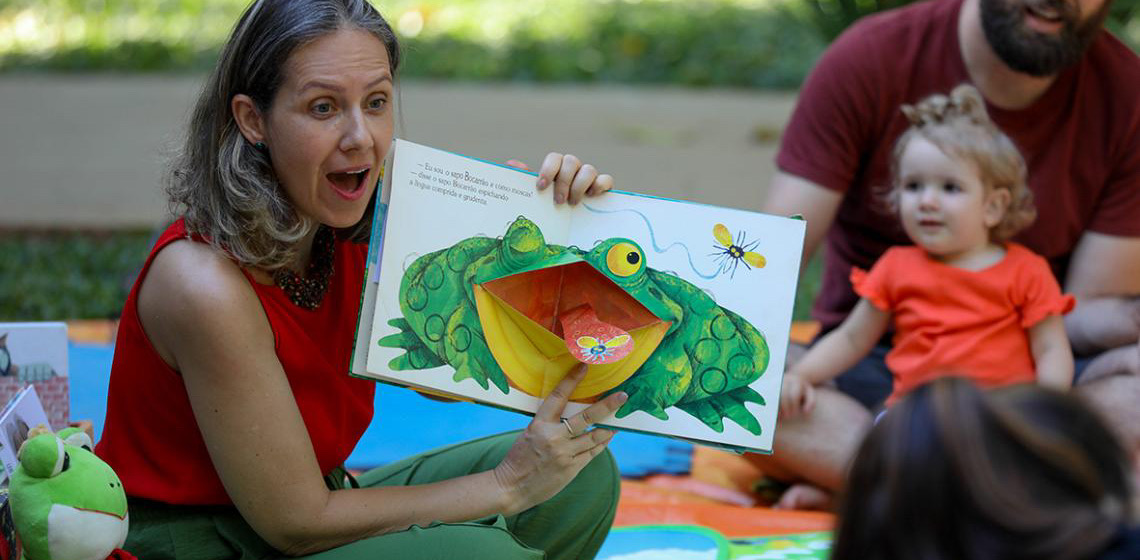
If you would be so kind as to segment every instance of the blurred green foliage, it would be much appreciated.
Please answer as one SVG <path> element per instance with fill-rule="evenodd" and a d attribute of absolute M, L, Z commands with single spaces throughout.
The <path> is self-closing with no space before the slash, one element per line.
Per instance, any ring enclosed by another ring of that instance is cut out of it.
<path fill-rule="evenodd" d="M 388 17 L 407 47 L 406 76 L 448 79 L 561 81 L 610 81 L 704 85 L 796 87 L 826 44 L 859 17 L 915 0 L 529 0 L 393 0 L 375 2 Z M 218 50 L 248 0 L 0 0 L 0 72 L 21 69 L 72 71 L 201 71 L 213 65 Z M 1116 0 L 1108 25 L 1135 47 L 1140 45 L 1140 22 L 1133 21 L 1140 4 L 1137 0 Z"/>
<path fill-rule="evenodd" d="M 377 3 L 402 38 L 407 54 L 403 76 L 478 80 L 666 82 L 693 85 L 796 87 L 825 45 L 807 22 L 785 7 L 784 0 L 527 0 L 395 0 Z M 193 71 L 206 69 L 213 63 L 217 49 L 244 7 L 245 0 L 0 0 L 0 70 L 35 69 L 40 70 Z"/>
<path fill-rule="evenodd" d="M 150 232 L 121 231 L 94 235 L 86 233 L 0 233 L 0 321 L 28 321 L 118 317 L 134 278 L 146 257 L 151 239 Z"/>
<path fill-rule="evenodd" d="M 543 10 L 518 20 L 491 36 L 484 35 L 482 45 L 493 45 L 490 53 L 480 52 L 479 45 L 453 39 L 451 34 L 420 34 L 407 40 L 408 59 L 407 76 L 453 76 L 476 79 L 490 78 L 535 81 L 607 81 L 763 87 L 793 87 L 799 84 L 824 44 L 786 11 L 719 1 L 676 2 L 660 0 L 643 0 L 639 2 L 581 2 L 572 13 L 561 13 L 565 6 L 546 14 Z M 560 30 L 553 22 L 564 22 Z"/>
<path fill-rule="evenodd" d="M 1116 0 L 1112 5 L 1110 14 L 1106 26 L 1129 44 L 1134 51 L 1140 52 L 1140 0 Z"/>
<path fill-rule="evenodd" d="M 853 22 L 866 15 L 912 3 L 916 0 L 799 0 L 804 18 L 811 22 L 819 33 L 828 41 L 836 37 Z"/>
<path fill-rule="evenodd" d="M 820 249 L 814 256 L 799 279 L 796 292 L 793 310 L 793 321 L 811 320 L 810 311 L 820 287 L 822 276 L 824 251 Z"/>
<path fill-rule="evenodd" d="M 0 0 L 0 69 L 28 68 L 71 71 L 110 70 L 146 71 L 208 68 L 213 63 L 218 46 L 224 41 L 246 2 L 242 0 Z"/>
<path fill-rule="evenodd" d="M 840 34 L 848 26 L 861 17 L 877 12 L 909 4 L 920 0 L 798 0 L 798 6 L 789 6 L 804 19 L 811 22 L 824 39 L 829 42 Z M 1140 0 L 1116 0 L 1111 7 L 1107 25 L 1113 32 L 1127 40 L 1134 49 L 1140 48 L 1140 22 L 1131 21 L 1132 16 L 1140 12 Z"/>

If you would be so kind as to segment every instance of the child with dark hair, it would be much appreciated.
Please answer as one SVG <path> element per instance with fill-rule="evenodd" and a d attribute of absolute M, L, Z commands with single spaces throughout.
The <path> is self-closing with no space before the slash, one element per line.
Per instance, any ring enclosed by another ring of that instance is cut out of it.
<path fill-rule="evenodd" d="M 833 560 L 1015 560 L 1020 559 L 1119 560 L 1140 558 L 1140 528 L 1136 527 L 1134 495 L 1127 453 L 1105 424 L 1076 396 L 1029 384 L 985 392 L 963 378 L 944 378 L 920 387 L 901 400 L 873 428 L 856 455 L 841 503 Z"/>

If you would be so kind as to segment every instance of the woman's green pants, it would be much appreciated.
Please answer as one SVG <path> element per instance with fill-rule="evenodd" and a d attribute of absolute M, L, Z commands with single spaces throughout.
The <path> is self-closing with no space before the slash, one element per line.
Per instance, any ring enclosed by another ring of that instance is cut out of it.
<path fill-rule="evenodd" d="M 595 555 L 607 535 L 614 518 L 620 490 L 620 478 L 612 456 L 607 451 L 594 459 L 564 490 L 543 504 L 507 518 L 500 515 L 465 523 L 437 523 L 362 540 L 307 557 L 314 560 L 443 558 L 484 559 L 589 559 Z M 132 499 L 129 503 L 130 531 L 124 549 L 143 560 L 177 559 L 182 560 L 245 559 L 273 558 L 282 556 L 259 537 L 233 507 L 206 507 L 174 506 Z M 492 469 L 502 460 L 517 436 L 516 432 L 484 438 L 432 451 L 364 473 L 356 480 L 361 487 L 423 484 Z M 345 484 L 342 472 L 329 476 L 330 488 L 341 489 Z"/>

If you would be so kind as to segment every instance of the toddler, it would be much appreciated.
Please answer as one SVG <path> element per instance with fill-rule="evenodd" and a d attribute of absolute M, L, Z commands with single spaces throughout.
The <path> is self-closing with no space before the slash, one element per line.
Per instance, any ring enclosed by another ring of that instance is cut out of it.
<path fill-rule="evenodd" d="M 1008 239 L 1033 221 L 1036 212 L 1026 182 L 1026 164 L 1014 144 L 988 119 L 980 92 L 965 84 L 948 95 L 936 95 L 902 110 L 912 125 L 895 144 L 887 203 L 915 245 L 891 247 L 869 271 L 852 270 L 852 284 L 862 299 L 839 327 L 821 339 L 784 376 L 780 413 L 788 418 L 812 412 L 815 386 L 835 378 L 868 353 L 891 324 L 894 328 L 893 346 L 885 361 L 895 380 L 887 406 L 917 386 L 951 372 L 966 375 L 985 388 L 1033 381 L 1062 390 L 1071 386 L 1074 365 L 1061 316 L 1075 306 L 1072 296 L 1063 295 L 1045 259 Z"/>

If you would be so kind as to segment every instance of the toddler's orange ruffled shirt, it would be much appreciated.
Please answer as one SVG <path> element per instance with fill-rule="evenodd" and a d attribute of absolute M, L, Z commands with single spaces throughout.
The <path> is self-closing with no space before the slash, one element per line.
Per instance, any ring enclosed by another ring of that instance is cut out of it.
<path fill-rule="evenodd" d="M 984 387 L 994 387 L 1036 380 L 1035 367 L 1027 330 L 1050 315 L 1063 315 L 1075 307 L 1074 297 L 1063 294 L 1045 259 L 1016 243 L 1007 243 L 1007 252 L 1003 259 L 990 267 L 976 271 L 947 266 L 930 257 L 920 247 L 896 246 L 888 250 L 868 272 L 856 268 L 852 270 L 851 280 L 856 292 L 876 307 L 891 313 L 895 331 L 892 349 L 885 361 L 894 378 L 893 391 L 887 401 L 888 406 L 911 390 L 930 380 L 947 374 L 964 375 Z"/>

